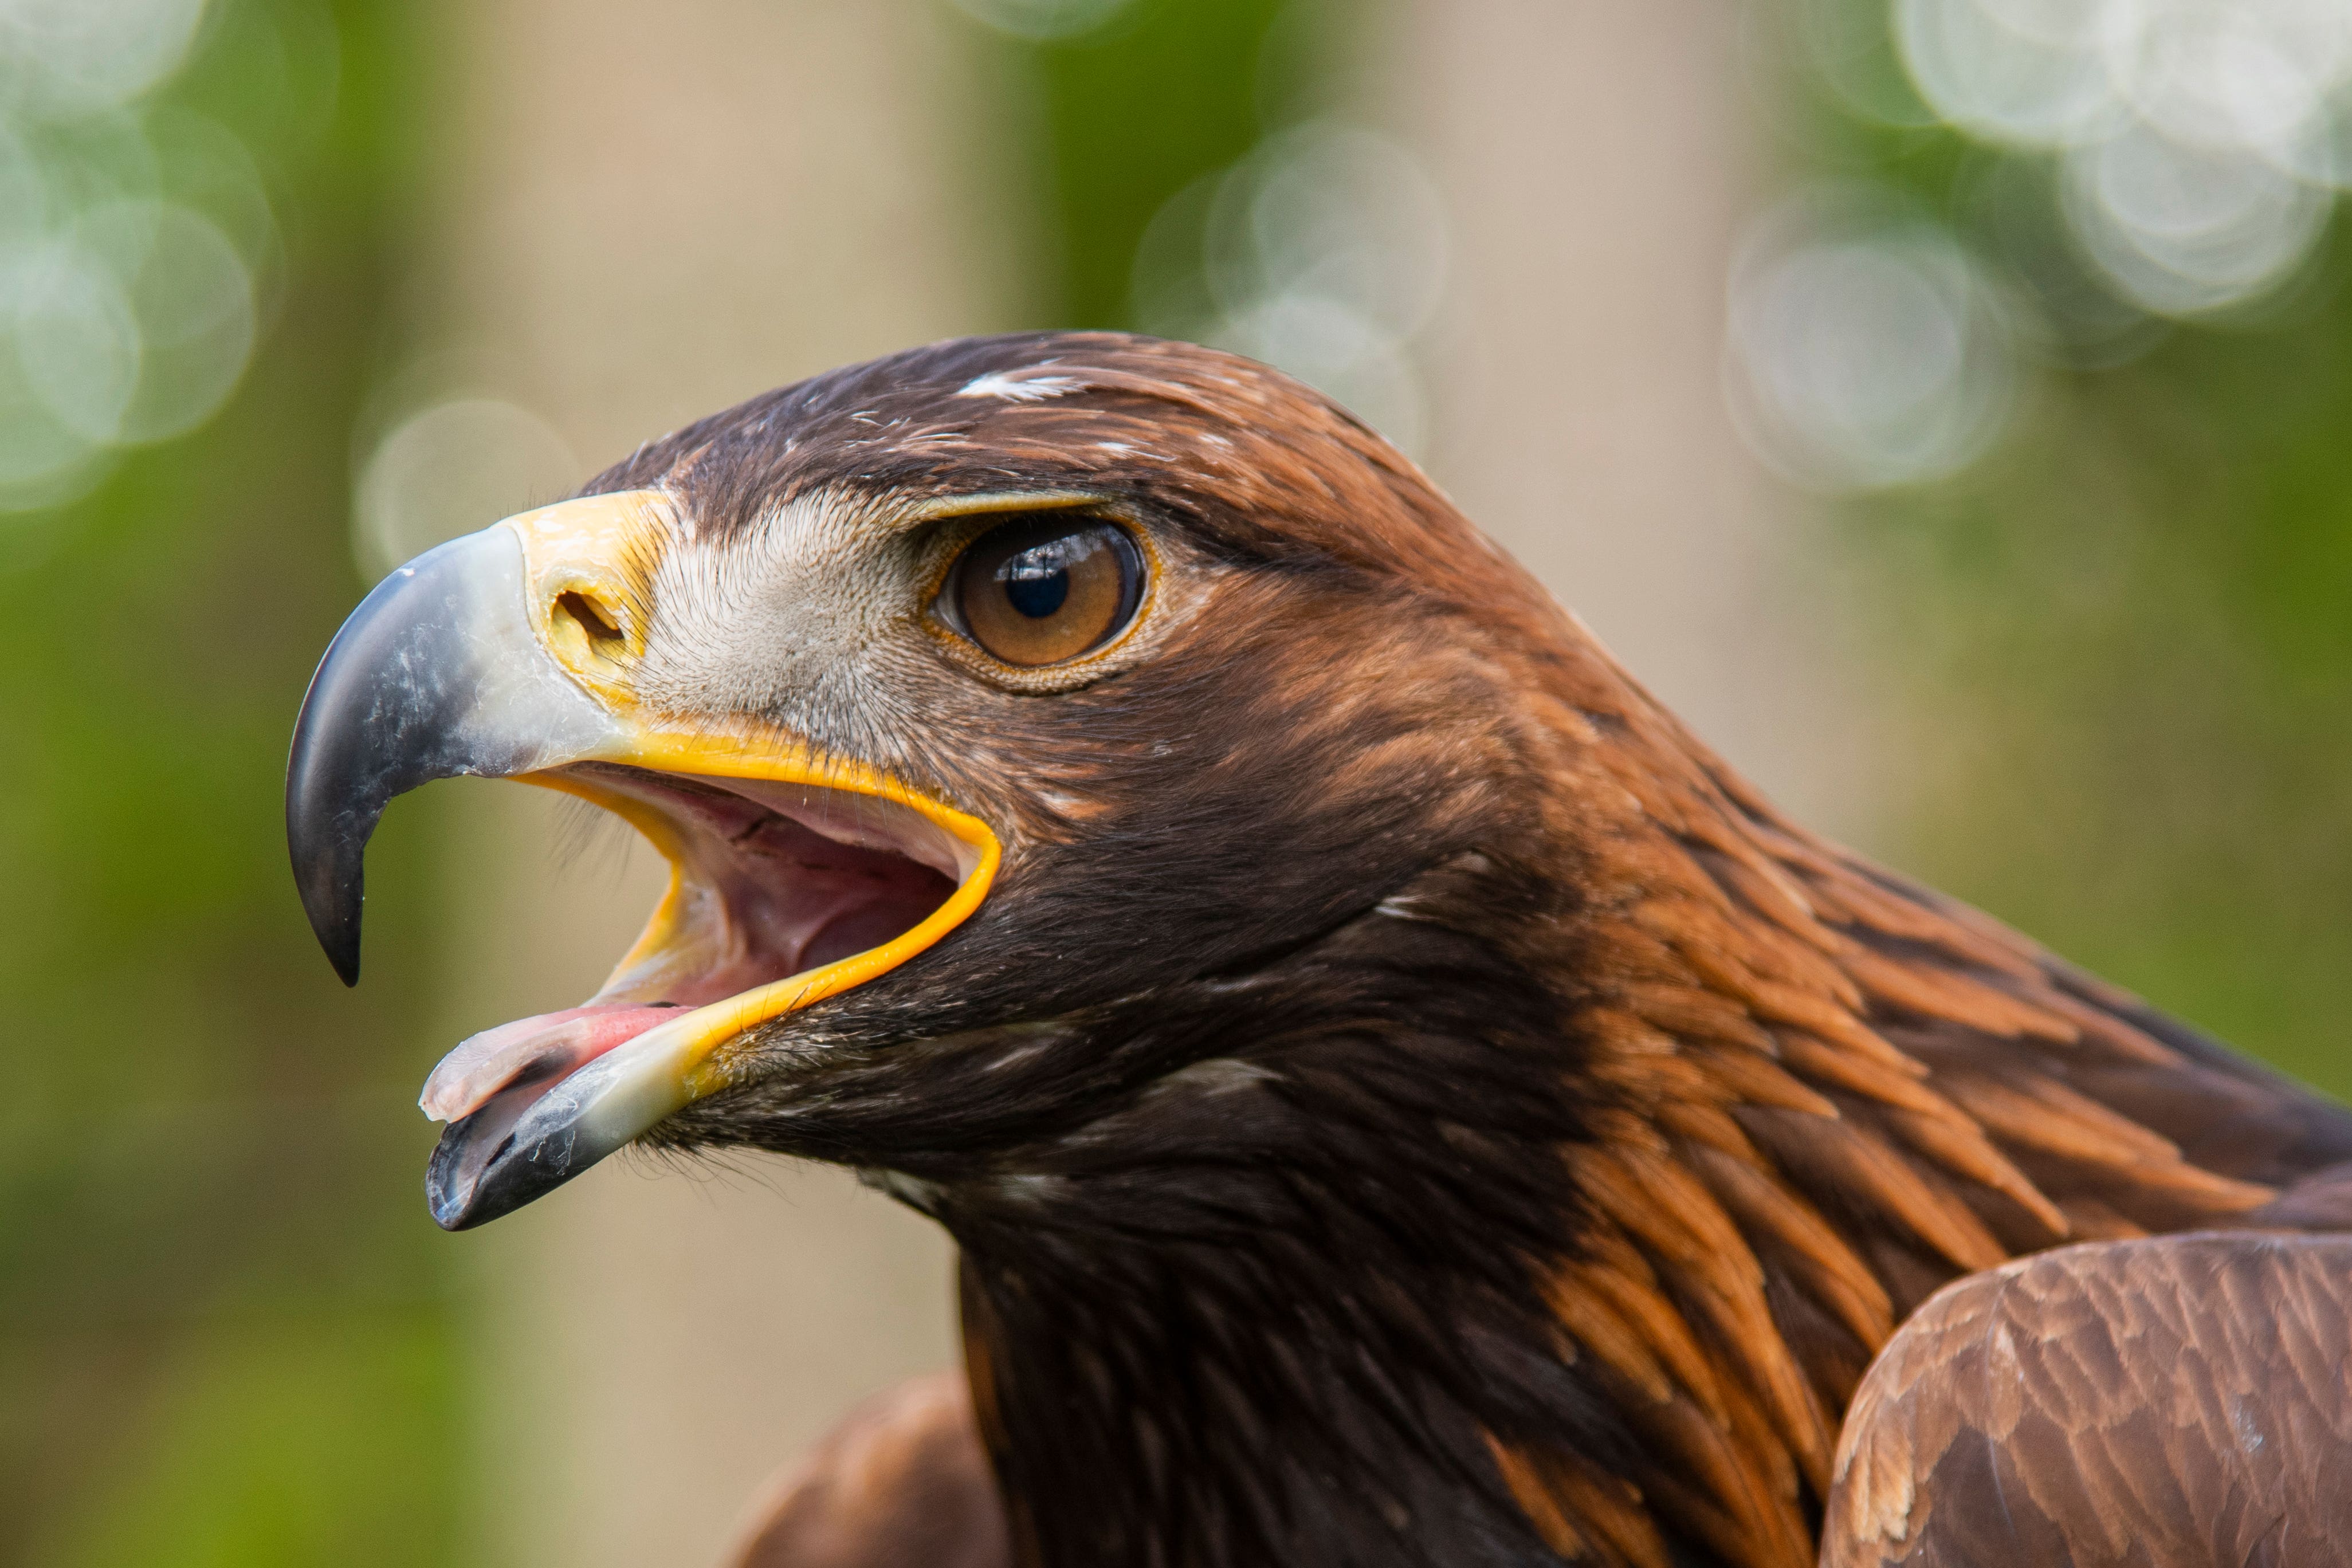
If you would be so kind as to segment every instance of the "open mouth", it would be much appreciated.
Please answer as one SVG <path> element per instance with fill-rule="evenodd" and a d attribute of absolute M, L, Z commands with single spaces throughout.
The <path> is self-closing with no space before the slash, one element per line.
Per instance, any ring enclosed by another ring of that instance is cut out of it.
<path fill-rule="evenodd" d="M 593 760 L 525 776 L 610 810 L 633 824 L 671 863 L 671 883 L 641 936 L 597 993 L 581 1005 L 510 1022 L 467 1038 L 445 1058 L 427 1081 L 419 1103 L 429 1116 L 452 1124 L 432 1173 L 436 1192 L 471 1193 L 488 1171 L 531 1143 L 532 1123 L 572 1123 L 596 1102 L 667 1095 L 681 1105 L 726 1082 L 723 1047 L 751 1027 L 874 978 L 926 948 L 976 907 L 994 862 L 993 841 L 967 818 L 926 801 L 794 779 L 719 777 Z"/>

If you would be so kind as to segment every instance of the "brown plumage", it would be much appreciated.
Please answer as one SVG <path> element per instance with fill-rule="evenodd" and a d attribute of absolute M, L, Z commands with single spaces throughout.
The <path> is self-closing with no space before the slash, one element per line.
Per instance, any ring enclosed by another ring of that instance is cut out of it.
<path fill-rule="evenodd" d="M 874 519 L 982 495 L 1076 493 L 1143 535 L 1158 564 L 1150 617 L 1099 668 L 1059 685 L 973 669 L 935 630 L 771 682 L 730 674 L 724 707 L 882 769 L 989 822 L 1004 842 L 1003 873 L 980 909 L 934 948 L 856 989 L 750 1029 L 727 1049 L 728 1082 L 652 1128 L 658 1144 L 757 1145 L 853 1165 L 958 1238 L 977 1425 L 1003 1490 L 1013 1560 L 1027 1564 L 1579 1563 L 1796 1568 L 1839 1530 L 1836 1562 L 1979 1506 L 1927 1507 L 1969 1441 L 2000 1448 L 1965 1328 L 1992 1315 L 2065 1346 L 2146 1317 L 2174 1336 L 2116 1340 L 2110 1378 L 2048 1391 L 2049 1432 L 1996 1461 L 2052 1474 L 2096 1463 L 2104 1479 L 2048 1506 L 2048 1526 L 2099 1561 L 2143 1464 L 2177 1477 L 2221 1428 L 2158 1430 L 2206 1409 L 2146 1405 L 2129 1438 L 2092 1452 L 2105 1390 L 2147 1385 L 2146 1346 L 2198 1345 L 2218 1382 L 2302 1424 L 2297 1464 L 2347 1462 L 2336 1418 L 2302 1348 L 2342 1333 L 2324 1249 L 2239 1247 L 2206 1273 L 2210 1239 L 2070 1250 L 2019 1272 L 1987 1273 L 2043 1249 L 2183 1232 L 2333 1229 L 2346 1216 L 2330 1168 L 2352 1160 L 2352 1118 L 1958 905 L 1806 833 L 1705 748 L 1390 446 L 1310 392 L 1244 361 L 1183 345 L 1083 333 L 945 343 L 801 383 L 652 444 L 591 487 L 673 497 L 704 541 L 757 540 L 817 503 Z M 2131 1528 L 2241 1542 L 2214 1507 L 2334 1507 L 2306 1486 L 2254 1479 L 2133 1506 Z M 1939 1287 L 1972 1275 L 1870 1383 L 1872 1422 L 1840 1437 L 1866 1367 Z M 684 714 L 703 698 L 648 646 L 635 690 Z M 1916 1540 L 1889 1562 L 1983 1561 Z M 2303 1338 L 2249 1321 L 2292 1308 Z"/>
<path fill-rule="evenodd" d="M 730 1568 L 1011 1568 L 1003 1510 L 987 1460 L 976 1438 L 968 1386 L 956 1374 L 940 1374 L 910 1381 L 871 1399 L 842 1422 L 815 1450 L 780 1477 L 754 1511 L 753 1522 L 730 1560 Z"/>
<path fill-rule="evenodd" d="M 2342 1562 L 2352 1527 L 2352 1239 L 2211 1234 L 2068 1247 L 1969 1277 L 1938 1294 L 1906 1324 L 1864 1381 L 1849 1413 L 1824 1531 L 1826 1568 L 1948 1568 L 1980 1563 L 2268 1565 Z"/>

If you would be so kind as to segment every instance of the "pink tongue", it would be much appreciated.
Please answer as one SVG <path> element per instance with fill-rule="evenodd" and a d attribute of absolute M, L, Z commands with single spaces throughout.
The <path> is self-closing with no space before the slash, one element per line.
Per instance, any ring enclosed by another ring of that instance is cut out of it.
<path fill-rule="evenodd" d="M 467 1115 L 529 1069 L 534 1078 L 559 1078 L 685 1011 L 680 1008 L 605 1003 L 565 1009 L 517 1020 L 471 1036 L 446 1055 L 431 1074 L 420 1097 L 420 1107 L 435 1121 L 455 1122 Z"/>

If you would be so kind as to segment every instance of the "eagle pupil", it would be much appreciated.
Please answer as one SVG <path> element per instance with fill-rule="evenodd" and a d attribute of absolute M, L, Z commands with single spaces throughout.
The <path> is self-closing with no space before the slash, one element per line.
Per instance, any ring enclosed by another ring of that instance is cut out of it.
<path fill-rule="evenodd" d="M 1004 591 L 1012 605 L 1021 614 L 1031 619 L 1045 619 L 1059 611 L 1068 597 L 1071 574 L 1059 561 L 1047 559 L 1048 551 L 1031 551 L 1014 559 L 1005 575 Z"/>

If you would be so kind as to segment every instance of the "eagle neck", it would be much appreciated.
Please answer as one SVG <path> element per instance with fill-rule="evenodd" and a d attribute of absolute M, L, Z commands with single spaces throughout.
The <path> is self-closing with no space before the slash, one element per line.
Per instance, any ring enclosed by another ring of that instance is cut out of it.
<path fill-rule="evenodd" d="M 1076 1129 L 1001 1155 L 921 1197 L 962 1244 L 965 1337 L 975 1395 L 1026 1560 L 1039 1568 L 1090 1563 L 1496 1564 L 1549 1561 L 1550 1552 L 1513 1491 L 1507 1455 L 1535 1437 L 1623 1449 L 1629 1436 L 1578 1368 L 1544 1302 L 1544 1275 L 1578 1229 L 1573 1184 L 1555 1145 L 1578 1134 L 1576 1042 L 1558 1027 L 1565 1000 L 1523 942 L 1496 940 L 1496 924 L 1568 928 L 1564 886 L 1527 863 L 1470 852 L 1429 867 L 1336 928 L 1243 976 L 1213 976 L 1095 1027 L 1101 1054 L 1178 1062 Z"/>

